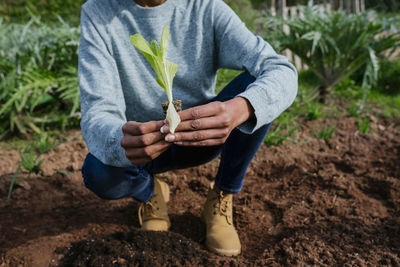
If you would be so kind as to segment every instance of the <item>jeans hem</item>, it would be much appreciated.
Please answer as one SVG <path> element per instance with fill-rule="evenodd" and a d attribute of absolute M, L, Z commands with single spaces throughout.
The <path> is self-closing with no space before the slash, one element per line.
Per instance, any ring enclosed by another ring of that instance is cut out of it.
<path fill-rule="evenodd" d="M 240 192 L 242 188 L 241 186 L 239 189 L 233 189 L 222 186 L 217 183 L 217 182 L 216 180 L 215 184 L 217 187 L 225 193 L 228 194 L 236 194 Z"/>

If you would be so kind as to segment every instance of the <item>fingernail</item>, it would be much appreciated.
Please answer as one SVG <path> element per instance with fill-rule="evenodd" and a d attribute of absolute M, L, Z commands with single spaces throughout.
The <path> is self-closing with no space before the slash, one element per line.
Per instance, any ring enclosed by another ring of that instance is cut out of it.
<path fill-rule="evenodd" d="M 175 142 L 174 144 L 178 145 L 182 145 L 184 143 L 181 141 L 177 141 L 179 142 Z"/>
<path fill-rule="evenodd" d="M 168 135 L 165 137 L 165 141 L 169 142 L 173 142 L 175 140 L 175 136 L 173 135 Z"/>
<path fill-rule="evenodd" d="M 166 125 L 162 126 L 160 129 L 161 133 L 168 133 L 169 131 L 169 127 Z"/>

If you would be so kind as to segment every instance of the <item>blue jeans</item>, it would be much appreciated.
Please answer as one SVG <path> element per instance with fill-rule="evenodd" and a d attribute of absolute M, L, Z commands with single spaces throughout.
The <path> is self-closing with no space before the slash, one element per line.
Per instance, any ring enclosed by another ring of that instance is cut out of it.
<path fill-rule="evenodd" d="M 154 185 L 153 174 L 161 173 L 169 170 L 186 168 L 200 165 L 210 161 L 221 154 L 221 159 L 218 171 L 215 180 L 216 186 L 226 193 L 234 194 L 239 192 L 243 185 L 244 176 L 247 169 L 256 152 L 263 141 L 271 124 L 267 124 L 251 134 L 246 134 L 235 128 L 223 145 L 208 147 L 188 147 L 178 146 L 173 144 L 170 148 L 158 157 L 147 164 L 141 166 L 117 167 L 106 165 L 89 153 L 86 158 L 82 169 L 85 185 L 98 196 L 105 199 L 118 199 L 126 197 L 132 197 L 141 202 L 149 201 L 152 197 Z M 239 75 L 222 90 L 212 101 L 225 101 L 233 98 L 246 89 L 246 87 L 256 79 L 246 72 Z"/>

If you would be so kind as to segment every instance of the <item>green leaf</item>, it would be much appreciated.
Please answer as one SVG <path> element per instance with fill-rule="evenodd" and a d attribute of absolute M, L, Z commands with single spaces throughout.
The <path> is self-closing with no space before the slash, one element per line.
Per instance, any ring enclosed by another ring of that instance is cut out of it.
<path fill-rule="evenodd" d="M 171 62 L 166 59 L 167 55 L 168 47 L 170 39 L 170 33 L 167 25 L 165 25 L 162 32 L 161 39 L 161 46 L 159 46 L 156 40 L 152 40 L 149 44 L 140 34 L 136 34 L 130 37 L 131 42 L 146 58 L 155 72 L 157 76 L 156 80 L 159 85 L 163 88 L 167 95 L 169 103 L 166 117 L 169 123 L 171 133 L 173 133 L 180 122 L 180 118 L 174 107 L 172 103 L 173 102 L 172 89 L 173 79 L 175 76 L 178 68 L 176 64 Z"/>
<path fill-rule="evenodd" d="M 130 36 L 130 40 L 133 45 L 143 54 L 147 54 L 147 55 L 151 56 L 155 56 L 154 55 L 151 48 L 150 47 L 149 43 L 139 34 L 134 34 L 136 35 Z M 145 55 L 146 57 L 147 59 L 147 56 Z"/>
<path fill-rule="evenodd" d="M 165 25 L 163 29 L 162 35 L 161 38 L 161 44 L 162 54 L 163 58 L 166 58 L 167 53 L 168 49 L 168 45 L 170 40 L 170 34 L 169 29 L 167 25 Z"/>

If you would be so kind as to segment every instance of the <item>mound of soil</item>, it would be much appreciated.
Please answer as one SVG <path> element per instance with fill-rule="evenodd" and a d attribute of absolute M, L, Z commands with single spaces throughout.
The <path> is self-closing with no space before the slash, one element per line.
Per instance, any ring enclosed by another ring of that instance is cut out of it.
<path fill-rule="evenodd" d="M 66 256 L 60 264 L 66 266 L 100 266 L 108 263 L 126 266 L 133 263 L 142 266 L 158 266 L 162 265 L 185 266 L 191 265 L 196 266 L 207 264 L 209 258 L 206 252 L 202 249 L 200 245 L 179 234 L 171 232 L 164 233 L 160 232 L 147 232 L 139 230 L 133 230 L 129 232 L 114 234 L 110 236 L 83 241 L 73 244 L 72 247 L 67 249 Z M 56 252 L 65 253 L 65 250 L 60 249 Z"/>
<path fill-rule="evenodd" d="M 9 183 L 18 162 L 18 154 L 14 151 L 0 151 L 0 266 L 214 266 L 289 266 L 319 265 L 336 266 L 359 266 L 400 265 L 400 136 L 399 123 L 392 120 L 380 120 L 372 117 L 369 134 L 359 134 L 355 118 L 343 117 L 336 121 L 328 118 L 303 124 L 291 142 L 287 141 L 278 147 L 261 146 L 247 173 L 244 188 L 234 199 L 234 221 L 242 243 L 242 255 L 233 258 L 221 257 L 207 251 L 204 245 L 204 226 L 200 219 L 200 214 L 207 192 L 209 183 L 215 175 L 218 167 L 218 160 L 195 168 L 173 171 L 162 174 L 171 187 L 171 200 L 168 204 L 172 225 L 171 232 L 161 233 L 140 231 L 137 216 L 138 203 L 130 199 L 107 201 L 99 199 L 84 187 L 80 172 L 80 167 L 87 151 L 82 140 L 73 141 L 59 146 L 44 156 L 43 177 L 37 177 L 24 174 L 13 192 L 12 201 L 6 201 Z M 332 122 L 336 122 L 336 130 L 330 139 L 326 141 L 314 137 L 314 129 L 318 131 Z"/>

